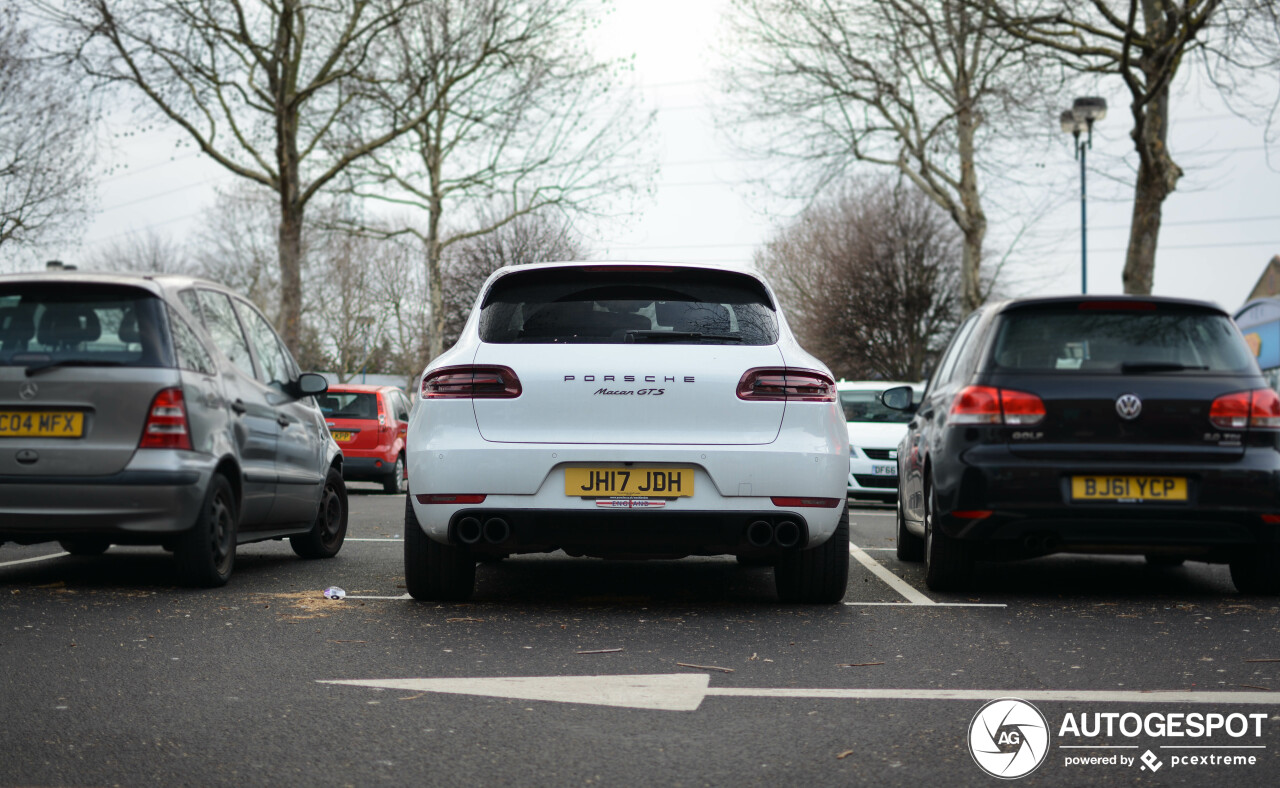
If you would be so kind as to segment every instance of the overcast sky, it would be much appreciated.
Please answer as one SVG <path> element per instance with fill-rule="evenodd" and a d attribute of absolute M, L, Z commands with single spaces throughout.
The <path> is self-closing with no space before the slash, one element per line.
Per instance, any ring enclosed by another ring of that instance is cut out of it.
<path fill-rule="evenodd" d="M 623 259 L 749 262 L 753 252 L 798 205 L 783 201 L 752 180 L 761 168 L 741 157 L 714 127 L 713 108 L 722 101 L 713 74 L 722 50 L 724 0 L 615 0 L 614 9 L 601 23 L 597 47 L 602 57 L 635 56 L 634 79 L 649 107 L 658 111 L 656 132 L 662 163 L 652 199 L 638 203 L 636 214 L 609 228 L 608 237 L 592 242 L 599 258 Z M 1235 117 L 1211 96 L 1205 98 L 1185 88 L 1175 105 L 1170 147 L 1186 175 L 1166 203 L 1155 276 L 1155 293 L 1214 300 L 1232 312 L 1239 307 L 1270 258 L 1280 252 L 1280 143 L 1265 150 L 1262 129 Z M 79 247 L 41 252 L 73 262 L 98 246 L 133 233 L 156 231 L 182 240 L 212 201 L 214 186 L 230 184 L 234 179 L 187 148 L 175 148 L 175 134 L 167 128 L 135 129 L 123 124 L 113 137 L 112 170 L 100 187 L 100 210 Z M 1011 254 L 1005 289 L 1012 296 L 1080 291 L 1079 174 L 1066 134 L 1050 143 L 1036 142 L 1044 160 L 1032 163 L 1051 209 L 1043 216 L 1019 215 L 1018 203 L 994 216 L 989 260 L 1003 254 L 1015 227 L 1032 224 Z M 1131 208 L 1134 155 L 1129 137 L 1130 119 L 1118 77 L 1096 89 L 1110 100 L 1110 114 L 1097 128 L 1089 175 L 1089 292 L 1122 292 L 1121 275 Z"/>

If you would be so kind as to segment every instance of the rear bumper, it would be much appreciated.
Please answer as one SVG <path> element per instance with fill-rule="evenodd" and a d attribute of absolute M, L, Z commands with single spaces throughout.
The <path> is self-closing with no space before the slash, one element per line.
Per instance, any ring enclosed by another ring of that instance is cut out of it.
<path fill-rule="evenodd" d="M 1214 559 L 1242 546 L 1280 543 L 1280 525 L 1262 522 L 1262 514 L 1280 514 L 1280 453 L 1269 448 L 1250 448 L 1237 461 L 1217 463 L 1166 463 L 1156 466 L 1129 461 L 1097 460 L 1082 462 L 1047 461 L 1016 457 L 1002 447 L 983 446 L 967 451 L 953 474 L 937 475 L 937 527 L 951 536 L 972 541 L 993 543 L 993 549 L 1018 554 L 1040 554 L 1052 552 L 1103 552 L 1136 553 L 1164 550 Z M 1071 500 L 1071 476 L 1100 474 L 1177 476 L 1187 479 L 1188 500 L 1180 502 L 1088 502 Z M 991 511 L 989 516 L 978 518 L 953 516 L 953 511 Z"/>
<path fill-rule="evenodd" d="M 87 535 L 107 536 L 120 543 L 157 543 L 192 526 L 199 512 L 214 466 L 210 458 L 192 452 L 142 452 L 120 473 L 102 476 L 0 476 L 0 540 L 29 544 Z"/>
<path fill-rule="evenodd" d="M 381 455 L 375 456 L 354 456 L 344 452 L 343 476 L 346 481 L 381 481 L 393 472 L 395 464 L 394 454 L 389 460 Z"/>
<path fill-rule="evenodd" d="M 674 557 L 729 554 L 769 556 L 799 549 L 808 542 L 809 526 L 804 516 L 795 511 L 631 511 L 605 512 L 572 510 L 472 507 L 456 511 L 450 519 L 447 533 L 450 543 L 470 546 L 480 552 L 509 553 L 563 550 L 569 554 L 608 557 Z M 785 533 L 789 534 L 780 542 L 773 537 L 761 538 L 763 534 Z M 752 524 L 767 523 L 768 527 L 752 534 Z"/>

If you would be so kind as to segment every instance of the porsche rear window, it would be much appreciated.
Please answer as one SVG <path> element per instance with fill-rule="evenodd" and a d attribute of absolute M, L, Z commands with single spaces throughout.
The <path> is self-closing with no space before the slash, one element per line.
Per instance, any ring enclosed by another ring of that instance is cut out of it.
<path fill-rule="evenodd" d="M 167 335 L 162 302 L 149 292 L 129 287 L 78 283 L 73 284 L 31 283 L 0 285 L 0 366 L 26 366 L 29 370 L 58 366 L 116 366 L 173 367 L 172 353 Z"/>
<path fill-rule="evenodd" d="M 1251 353 L 1229 317 L 1209 312 L 1138 310 L 1113 311 L 1072 309 L 1060 311 L 1018 310 L 1003 315 L 992 357 L 997 370 L 1050 370 L 1091 374 L 1198 371 L 1243 373 L 1257 369 Z"/>
<path fill-rule="evenodd" d="M 770 345 L 778 340 L 778 323 L 773 303 L 757 280 L 735 272 L 653 267 L 637 268 L 600 265 L 569 268 L 539 269 L 508 274 L 497 281 L 482 301 L 479 328 L 481 340 L 492 343 L 634 343 Z"/>

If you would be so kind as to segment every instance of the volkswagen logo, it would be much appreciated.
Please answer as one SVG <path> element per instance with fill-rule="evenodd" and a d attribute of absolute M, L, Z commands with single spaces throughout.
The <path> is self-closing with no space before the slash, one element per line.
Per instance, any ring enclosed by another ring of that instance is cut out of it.
<path fill-rule="evenodd" d="M 38 394 L 38 387 L 36 383 L 32 382 L 23 382 L 19 388 L 19 397 L 23 400 L 31 400 Z"/>
<path fill-rule="evenodd" d="M 1140 415 L 1142 408 L 1142 403 L 1139 397 L 1134 394 L 1123 394 L 1116 400 L 1115 407 L 1117 412 L 1120 417 L 1126 420 L 1131 420 L 1135 419 Z"/>
<path fill-rule="evenodd" d="M 1029 774 L 1040 766 L 1048 756 L 1050 733 L 1047 721 L 1041 712 L 1031 704 L 1018 698 L 1003 698 L 988 702 L 975 715 L 970 724 L 968 739 L 969 751 L 976 764 L 989 775 L 1006 780 L 1019 778 Z"/>

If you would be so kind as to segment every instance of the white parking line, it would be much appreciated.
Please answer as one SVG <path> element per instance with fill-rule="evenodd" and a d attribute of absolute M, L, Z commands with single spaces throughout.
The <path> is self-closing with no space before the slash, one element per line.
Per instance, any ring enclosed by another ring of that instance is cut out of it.
<path fill-rule="evenodd" d="M 899 594 L 908 600 L 907 602 L 845 602 L 845 606 L 927 606 L 950 607 L 1008 607 L 1002 603 L 942 603 L 932 600 L 891 572 L 868 554 L 865 550 L 850 542 L 850 555 Z"/>
<path fill-rule="evenodd" d="M 384 542 L 399 543 L 404 540 L 400 538 L 347 538 L 343 541 L 352 542 Z"/>
<path fill-rule="evenodd" d="M 935 605 L 935 602 L 892 573 L 855 544 L 850 542 L 850 555 L 900 595 L 907 599 L 911 604 L 922 605 Z"/>
<path fill-rule="evenodd" d="M 374 600 L 408 600 L 412 599 L 411 595 L 407 592 L 398 596 L 370 596 L 348 595 L 344 598 L 349 599 Z"/>
<path fill-rule="evenodd" d="M 71 555 L 67 552 L 59 552 L 54 554 L 0 563 L 0 568 L 28 563 L 41 561 Z"/>

